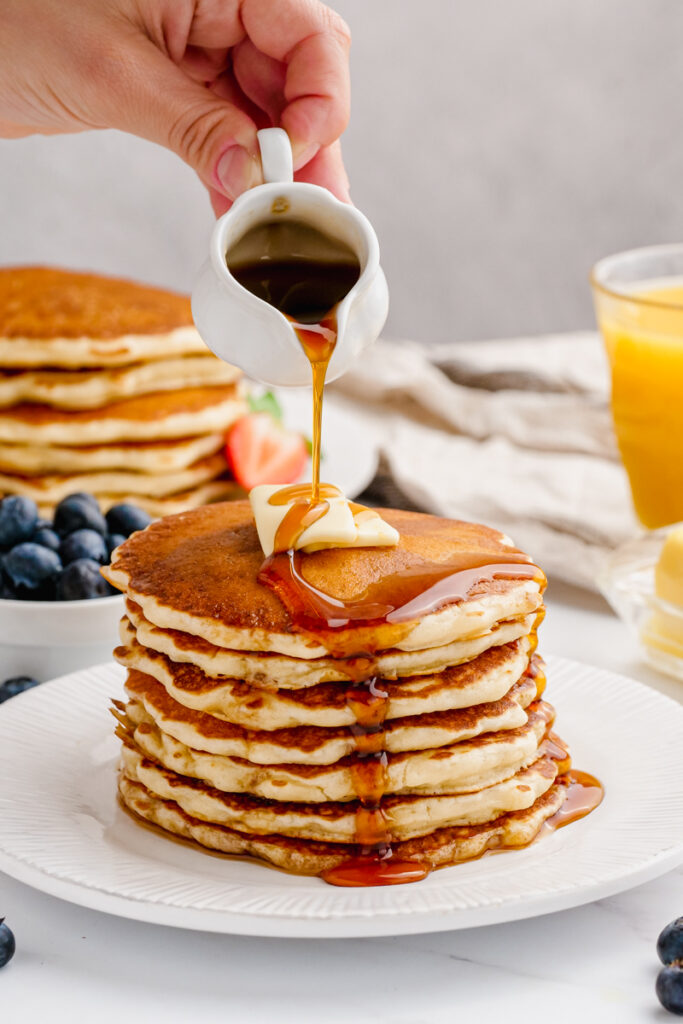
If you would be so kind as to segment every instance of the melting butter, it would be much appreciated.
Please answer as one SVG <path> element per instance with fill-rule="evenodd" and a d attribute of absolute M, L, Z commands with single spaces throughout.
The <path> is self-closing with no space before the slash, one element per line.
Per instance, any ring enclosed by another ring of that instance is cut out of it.
<path fill-rule="evenodd" d="M 396 546 L 399 541 L 398 531 L 383 520 L 375 510 L 350 502 L 337 488 L 323 483 L 320 489 L 320 516 L 304 528 L 291 546 L 308 553 L 327 548 L 390 546 Z M 252 489 L 249 495 L 260 543 L 266 557 L 283 548 L 275 543 L 283 521 L 295 506 L 303 513 L 313 507 L 308 486 L 282 488 L 278 485 L 260 485 Z"/>

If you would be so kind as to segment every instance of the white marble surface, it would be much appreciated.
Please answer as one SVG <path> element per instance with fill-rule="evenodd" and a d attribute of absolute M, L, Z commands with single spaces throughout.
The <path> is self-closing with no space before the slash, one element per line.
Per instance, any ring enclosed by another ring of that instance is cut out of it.
<path fill-rule="evenodd" d="M 211 1020 L 253 1024 L 264 1022 L 335 1024 L 450 1024 L 464 1020 L 565 1024 L 576 1021 L 627 1024 L 668 1019 L 653 995 L 657 964 L 655 943 L 660 927 L 683 912 L 683 869 L 624 894 L 578 909 L 517 923 L 467 931 L 398 938 L 334 941 L 266 940 L 195 933 L 130 922 L 70 906 L 0 876 L 0 909 L 14 929 L 19 949 L 12 963 L 0 975 L 0 1002 L 4 1019 L 22 1024 L 142 1021 L 152 1024 Z M 550 588 L 541 649 L 623 672 L 683 700 L 683 687 L 641 665 L 624 629 L 599 599 L 559 586 Z"/>

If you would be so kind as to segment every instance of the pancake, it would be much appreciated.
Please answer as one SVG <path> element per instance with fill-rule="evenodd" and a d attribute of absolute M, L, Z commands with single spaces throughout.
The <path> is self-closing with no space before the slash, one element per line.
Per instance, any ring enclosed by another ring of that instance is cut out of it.
<path fill-rule="evenodd" d="M 0 407 L 8 407 L 25 402 L 42 404 L 57 408 L 78 410 L 96 408 L 122 400 L 154 392 L 209 386 L 224 386 L 236 382 L 241 374 L 238 369 L 215 357 L 207 351 L 205 355 L 161 360 L 119 368 L 70 371 L 49 370 L 0 372 Z"/>
<path fill-rule="evenodd" d="M 87 473 L 113 469 L 123 469 L 150 474 L 177 472 L 204 458 L 223 450 L 225 443 L 224 433 L 215 433 L 179 440 L 142 443 L 129 442 L 81 447 L 69 447 L 21 444 L 0 444 L 0 472 L 28 476 L 65 473 Z"/>
<path fill-rule="evenodd" d="M 294 873 L 317 875 L 340 864 L 356 852 L 356 848 L 273 835 L 260 836 L 208 823 L 185 813 L 174 800 L 162 800 L 138 782 L 132 782 L 121 774 L 119 781 L 119 792 L 123 805 L 139 817 L 176 836 L 184 838 L 216 852 L 255 857 Z M 479 826 L 463 826 L 436 830 L 426 837 L 393 844 L 393 855 L 398 860 L 415 860 L 435 868 L 478 857 L 489 849 L 522 847 L 528 845 L 539 832 L 544 822 L 559 810 L 565 798 L 565 789 L 561 781 L 552 785 L 530 808 L 503 815 L 496 820 Z"/>
<path fill-rule="evenodd" d="M 173 661 L 165 655 L 140 645 L 130 620 L 123 619 L 121 625 L 122 646 L 115 648 L 114 657 L 122 665 L 149 675 L 161 683 L 169 695 L 182 705 L 249 728 L 273 729 L 312 725 L 321 727 L 348 726 L 355 724 L 356 718 L 346 699 L 347 687 L 338 683 L 322 683 L 300 690 L 265 690 L 238 679 L 227 679 L 208 676 L 196 665 Z M 381 680 L 378 687 L 388 694 L 387 719 L 474 706 L 502 699 L 521 677 L 528 664 L 529 642 L 524 638 L 507 645 L 491 648 L 475 659 L 458 666 L 453 666 L 437 676 L 413 676 L 399 681 Z"/>
<path fill-rule="evenodd" d="M 227 472 L 227 463 L 223 454 L 216 453 L 184 469 L 169 473 L 152 475 L 141 472 L 128 472 L 120 470 L 112 470 L 93 473 L 28 477 L 0 473 L 0 493 L 21 495 L 32 499 L 39 504 L 56 504 L 65 497 L 76 492 L 86 492 L 96 495 L 100 493 L 121 493 L 161 498 L 196 487 L 213 480 Z"/>
<path fill-rule="evenodd" d="M 206 348 L 193 324 L 189 297 L 120 279 L 45 267 L 0 268 L 0 367 L 106 367 L 194 354 L 206 354 Z"/>
<path fill-rule="evenodd" d="M 113 712 L 120 723 L 119 736 L 130 741 L 146 756 L 171 770 L 203 781 L 224 792 L 249 793 L 271 800 L 315 802 L 356 800 L 355 754 L 328 765 L 286 763 L 262 765 L 237 756 L 212 753 L 189 746 L 162 729 L 139 702 L 130 701 Z M 505 780 L 538 759 L 548 725 L 547 716 L 531 712 L 528 726 L 498 734 L 489 734 L 446 747 L 387 755 L 385 782 L 387 793 L 461 793 L 472 792 Z M 213 745 L 213 741 L 202 738 L 205 746 Z"/>
<path fill-rule="evenodd" d="M 195 665 L 208 675 L 214 677 L 238 678 L 264 689 L 300 689 L 323 682 L 350 681 L 354 664 L 330 657 L 305 660 L 264 652 L 231 651 L 214 646 L 201 638 L 176 630 L 161 629 L 150 624 L 139 612 L 135 603 L 126 601 L 127 617 L 133 623 L 138 641 L 145 647 L 165 654 L 173 661 Z M 478 636 L 462 639 L 443 646 L 422 651 L 389 650 L 364 659 L 368 674 L 388 679 L 437 673 L 470 660 L 492 647 L 505 645 L 529 634 L 535 622 L 535 615 L 530 615 L 517 621 L 503 623 Z M 109 571 L 106 567 L 104 573 L 109 579 Z"/>
<path fill-rule="evenodd" d="M 120 503 L 132 503 L 144 509 L 153 517 L 160 517 L 203 505 L 210 502 L 231 500 L 236 497 L 242 497 L 244 491 L 230 478 L 211 481 L 188 491 L 182 492 L 163 498 L 153 498 L 146 495 L 135 495 L 128 493 L 102 493 L 94 494 L 103 512 Z M 49 517 L 54 515 L 54 504 L 38 503 L 40 516 Z"/>
<path fill-rule="evenodd" d="M 255 834 L 276 834 L 318 841 L 352 844 L 356 835 L 356 802 L 315 804 L 270 801 L 247 795 L 223 792 L 163 768 L 124 743 L 120 768 L 126 778 L 143 784 L 148 791 L 164 800 L 173 800 L 188 815 L 208 822 Z M 558 769 L 551 758 L 541 757 L 530 766 L 502 783 L 470 793 L 422 796 L 396 795 L 384 798 L 383 809 L 396 842 L 418 838 L 442 828 L 483 824 L 509 812 L 527 809 L 554 783 Z"/>
<path fill-rule="evenodd" d="M 364 652 L 392 649 L 415 651 L 444 646 L 462 637 L 481 635 L 498 622 L 536 613 L 542 606 L 542 581 L 510 578 L 476 582 L 465 598 L 414 620 L 334 630 L 334 640 L 296 628 L 291 616 L 278 597 L 258 581 L 263 555 L 247 501 L 206 507 L 158 522 L 117 550 L 113 563 L 104 571 L 108 580 L 140 605 L 147 620 L 156 626 L 189 632 L 217 646 L 237 650 L 274 652 L 308 660 L 327 654 L 333 644 Z M 499 532 L 482 526 L 397 510 L 380 510 L 383 518 L 401 533 L 397 548 L 336 548 L 302 556 L 301 571 L 308 584 L 339 601 L 364 593 L 372 583 L 386 575 L 418 568 L 427 559 L 443 563 L 459 552 L 477 552 L 505 559 L 511 552 L 510 542 Z"/>
<path fill-rule="evenodd" d="M 149 441 L 223 431 L 247 410 L 239 388 L 234 384 L 219 387 L 192 388 L 146 395 L 114 403 L 98 409 L 70 411 L 37 405 L 21 404 L 9 409 L 0 409 L 0 442 L 76 446 L 122 441 Z"/>
<path fill-rule="evenodd" d="M 185 707 L 169 696 L 164 687 L 152 677 L 130 669 L 125 688 L 130 699 L 140 704 L 161 730 L 189 746 L 217 754 L 237 756 L 259 764 L 297 763 L 312 764 L 331 764 L 357 751 L 357 743 L 351 727 L 323 728 L 311 726 L 300 726 L 284 729 L 252 729 Z M 387 721 L 384 726 L 384 748 L 392 754 L 460 744 L 465 740 L 493 732 L 521 742 L 530 728 L 536 734 L 540 726 L 537 718 L 549 718 L 549 706 L 545 705 L 528 716 L 524 710 L 536 697 L 536 687 L 531 679 L 523 679 L 498 701 L 467 708 L 427 713 Z"/>

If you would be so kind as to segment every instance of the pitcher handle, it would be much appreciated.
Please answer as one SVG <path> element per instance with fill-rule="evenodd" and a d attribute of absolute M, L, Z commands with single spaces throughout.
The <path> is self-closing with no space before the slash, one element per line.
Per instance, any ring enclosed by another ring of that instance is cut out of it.
<path fill-rule="evenodd" d="M 291 145 L 288 135 L 282 128 L 270 128 L 257 131 L 264 179 L 265 183 L 285 183 L 293 181 L 293 161 Z"/>

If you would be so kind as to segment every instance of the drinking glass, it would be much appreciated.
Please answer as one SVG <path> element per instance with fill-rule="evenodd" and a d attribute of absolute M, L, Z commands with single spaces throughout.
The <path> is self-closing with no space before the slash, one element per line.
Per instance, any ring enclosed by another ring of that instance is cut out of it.
<path fill-rule="evenodd" d="M 683 520 L 683 243 L 637 249 L 608 257 L 598 262 L 591 275 L 597 318 L 606 346 L 612 373 L 612 413 L 620 453 L 629 478 L 636 513 L 645 527 L 656 528 Z"/>

